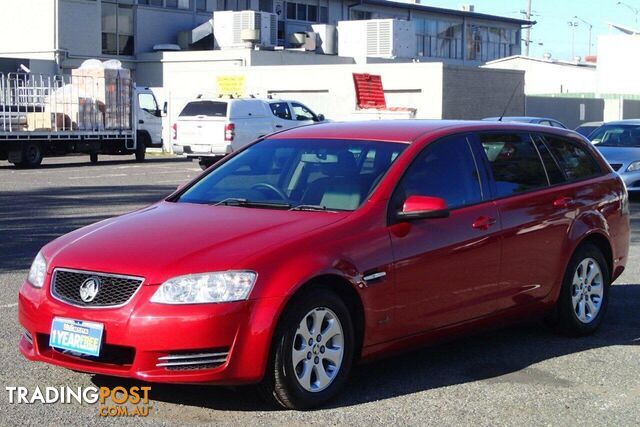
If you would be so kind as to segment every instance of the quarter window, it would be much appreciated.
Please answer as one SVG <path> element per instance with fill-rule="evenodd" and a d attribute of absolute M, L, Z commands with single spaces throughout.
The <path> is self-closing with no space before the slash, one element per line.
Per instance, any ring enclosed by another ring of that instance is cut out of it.
<path fill-rule="evenodd" d="M 428 146 L 416 159 L 407 170 L 394 194 L 393 207 L 396 211 L 400 209 L 406 198 L 412 195 L 430 196 L 443 198 L 451 209 L 473 204 L 483 200 L 478 170 L 469 143 L 465 137 L 452 137 L 440 141 Z"/>
<path fill-rule="evenodd" d="M 545 138 L 550 150 L 570 181 L 583 179 L 600 174 L 602 172 L 597 162 L 587 150 L 576 142 L 560 138 L 546 135 Z"/>
<path fill-rule="evenodd" d="M 547 186 L 548 183 L 543 165 L 536 149 L 528 135 L 504 134 L 487 134 L 479 136 L 489 162 L 496 186 L 497 197 L 501 197 L 533 190 Z"/>

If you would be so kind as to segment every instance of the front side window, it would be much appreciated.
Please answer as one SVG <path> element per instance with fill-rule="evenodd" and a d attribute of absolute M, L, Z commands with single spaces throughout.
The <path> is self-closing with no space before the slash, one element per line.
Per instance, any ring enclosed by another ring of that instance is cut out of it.
<path fill-rule="evenodd" d="M 154 96 L 149 93 L 141 93 L 138 97 L 139 107 L 143 110 L 151 114 L 156 115 L 159 109 Z"/>
<path fill-rule="evenodd" d="M 291 103 L 291 105 L 295 119 L 301 121 L 317 121 L 316 115 L 303 105 L 298 103 Z"/>
<path fill-rule="evenodd" d="M 395 192 L 392 201 L 392 208 L 399 211 L 407 197 L 414 195 L 437 197 L 444 199 L 448 207 L 452 209 L 477 203 L 483 200 L 480 178 L 471 148 L 466 138 L 456 136 L 439 141 L 430 145 L 418 156 L 407 170 Z"/>
<path fill-rule="evenodd" d="M 597 162 L 587 150 L 576 142 L 553 136 L 545 136 L 546 143 L 560 166 L 563 170 L 569 181 L 583 179 L 597 175 L 602 172 L 600 167 Z"/>
<path fill-rule="evenodd" d="M 307 140 L 281 140 L 267 139 L 249 147 L 215 169 L 180 196 L 177 202 L 182 203 L 217 204 L 231 204 L 239 206 L 283 209 L 354 210 L 361 205 L 394 161 L 407 145 L 402 143 L 313 139 Z"/>
<path fill-rule="evenodd" d="M 548 183 L 545 171 L 539 155 L 529 135 L 509 134 L 485 134 L 479 136 L 491 169 L 496 187 L 497 197 L 502 197 L 546 187 Z"/>
<path fill-rule="evenodd" d="M 283 102 L 270 103 L 270 107 L 273 115 L 279 118 L 286 120 L 292 120 L 291 112 L 287 103 Z"/>
<path fill-rule="evenodd" d="M 640 147 L 640 126 L 628 125 L 604 125 L 595 130 L 589 137 L 594 145 L 612 147 Z"/>

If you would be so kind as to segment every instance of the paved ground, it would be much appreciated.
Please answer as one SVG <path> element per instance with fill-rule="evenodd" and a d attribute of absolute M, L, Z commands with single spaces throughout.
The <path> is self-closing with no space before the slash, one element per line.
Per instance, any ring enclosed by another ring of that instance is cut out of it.
<path fill-rule="evenodd" d="M 612 290 L 608 316 L 602 328 L 595 336 L 578 339 L 559 337 L 535 325 L 518 327 L 415 352 L 357 368 L 345 392 L 327 408 L 311 412 L 273 411 L 245 389 L 236 390 L 186 386 L 153 386 L 151 417 L 143 420 L 117 420 L 165 424 L 219 423 L 224 424 L 318 424 L 501 425 L 640 425 L 640 316 L 637 305 L 640 300 L 640 202 L 632 205 L 634 229 L 632 255 L 628 270 Z M 16 170 L 0 162 L 0 338 L 0 424 L 27 424 L 84 425 L 104 423 L 97 415 L 95 407 L 87 405 L 9 405 L 4 386 L 60 386 L 115 385 L 121 382 L 25 361 L 15 348 L 21 330 L 17 322 L 16 294 L 34 255 L 44 243 L 75 228 L 148 204 L 171 192 L 176 186 L 200 172 L 196 164 L 176 159 L 157 157 L 143 164 L 117 158 L 107 158 L 98 165 L 90 165 L 85 157 L 46 160 L 46 166 L 38 170 Z"/>

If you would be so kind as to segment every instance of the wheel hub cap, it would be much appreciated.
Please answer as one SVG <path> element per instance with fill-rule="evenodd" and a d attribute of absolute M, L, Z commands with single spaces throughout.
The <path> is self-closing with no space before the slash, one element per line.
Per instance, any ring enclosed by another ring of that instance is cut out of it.
<path fill-rule="evenodd" d="M 344 339 L 342 327 L 336 314 L 331 309 L 321 307 L 312 310 L 303 317 L 295 333 L 292 349 L 292 363 L 295 376 L 301 387 L 310 392 L 319 392 L 325 389 L 333 382 L 340 370 L 344 354 Z"/>

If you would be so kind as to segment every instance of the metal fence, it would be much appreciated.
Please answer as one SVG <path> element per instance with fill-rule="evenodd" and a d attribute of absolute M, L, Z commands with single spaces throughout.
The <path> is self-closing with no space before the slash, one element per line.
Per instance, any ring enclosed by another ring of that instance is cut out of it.
<path fill-rule="evenodd" d="M 88 75 L 46 75 L 27 73 L 14 73 L 4 74 L 0 73 L 0 132 L 9 133 L 38 132 L 50 132 L 54 133 L 67 132 L 82 132 L 119 131 L 132 129 L 132 108 L 131 104 L 133 89 L 132 80 L 120 76 L 112 77 L 99 77 Z"/>

